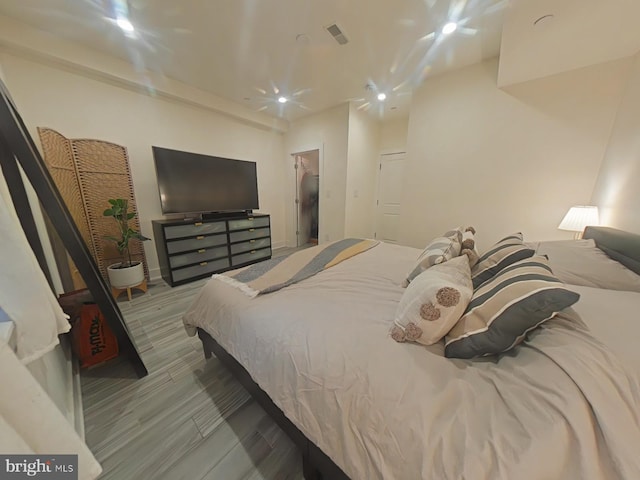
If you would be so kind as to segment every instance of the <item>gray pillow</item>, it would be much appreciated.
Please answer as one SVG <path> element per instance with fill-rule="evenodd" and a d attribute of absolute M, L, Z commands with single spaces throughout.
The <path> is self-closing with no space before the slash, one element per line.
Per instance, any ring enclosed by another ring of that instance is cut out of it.
<path fill-rule="evenodd" d="M 535 254 L 547 256 L 554 273 L 559 279 L 568 284 L 615 290 L 620 290 L 640 292 L 640 276 L 613 259 L 597 247 L 593 239 L 583 239 L 579 240 L 547 241 L 528 245 L 537 250 Z"/>
<path fill-rule="evenodd" d="M 580 296 L 569 289 L 553 275 L 545 256 L 525 259 L 508 266 L 482 285 L 476 290 L 464 314 L 446 337 L 445 357 L 470 358 L 501 353 L 510 349 L 521 342 L 529 331 L 535 328 L 561 311 L 577 302 Z"/>

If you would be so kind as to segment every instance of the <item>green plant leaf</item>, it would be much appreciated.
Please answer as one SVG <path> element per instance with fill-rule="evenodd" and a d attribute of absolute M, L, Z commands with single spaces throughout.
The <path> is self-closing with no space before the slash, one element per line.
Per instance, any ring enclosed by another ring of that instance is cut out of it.
<path fill-rule="evenodd" d="M 104 238 L 115 243 L 119 252 L 123 257 L 123 264 L 127 263 L 127 256 L 131 262 L 129 247 L 129 243 L 132 239 L 136 239 L 144 241 L 149 239 L 130 227 L 127 222 L 136 216 L 136 212 L 128 212 L 128 199 L 117 198 L 119 199 L 109 199 L 108 201 L 113 207 L 104 211 L 103 216 L 112 216 L 117 223 L 121 233 L 121 237 L 109 236 L 105 236 Z"/>

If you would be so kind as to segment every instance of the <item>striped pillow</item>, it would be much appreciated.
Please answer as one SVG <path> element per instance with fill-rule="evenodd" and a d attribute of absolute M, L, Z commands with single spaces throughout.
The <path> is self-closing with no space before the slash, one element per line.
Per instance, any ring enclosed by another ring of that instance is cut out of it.
<path fill-rule="evenodd" d="M 470 358 L 500 353 L 509 350 L 522 341 L 528 332 L 554 316 L 558 312 L 574 304 L 581 297 L 576 293 L 566 288 L 563 283 L 554 276 L 545 257 L 538 256 L 519 261 L 505 268 L 475 291 L 471 300 L 463 316 L 446 337 L 445 357 Z"/>
<path fill-rule="evenodd" d="M 428 244 L 418 258 L 417 264 L 404 281 L 403 286 L 407 287 L 411 281 L 424 271 L 433 266 L 442 263 L 459 255 L 461 251 L 462 239 L 463 234 L 462 229 L 455 229 L 447 232 L 441 237 L 437 237 Z"/>
<path fill-rule="evenodd" d="M 536 251 L 524 245 L 522 233 L 515 233 L 504 238 L 499 241 L 484 254 L 479 258 L 472 270 L 472 278 L 474 290 L 475 289 L 491 278 L 504 268 L 516 262 L 533 256 Z"/>

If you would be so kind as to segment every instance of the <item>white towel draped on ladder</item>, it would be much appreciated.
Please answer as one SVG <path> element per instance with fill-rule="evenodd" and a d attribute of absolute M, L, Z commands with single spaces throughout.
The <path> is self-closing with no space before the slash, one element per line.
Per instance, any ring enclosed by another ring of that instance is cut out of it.
<path fill-rule="evenodd" d="M 79 479 L 94 479 L 100 474 L 101 468 L 85 444 L 51 399 L 25 366 L 51 350 L 59 343 L 57 335 L 69 331 L 70 325 L 52 292 L 24 234 L 10 199 L 5 181 L 0 174 L 0 307 L 14 321 L 15 329 L 16 351 L 0 339 L 0 453 L 5 454 L 78 454 Z"/>

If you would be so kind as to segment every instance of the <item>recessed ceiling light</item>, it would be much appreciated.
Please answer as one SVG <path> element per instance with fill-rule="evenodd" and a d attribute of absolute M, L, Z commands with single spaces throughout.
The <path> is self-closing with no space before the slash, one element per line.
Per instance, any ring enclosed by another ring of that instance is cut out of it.
<path fill-rule="evenodd" d="M 454 32 L 457 28 L 457 24 L 454 22 L 450 22 L 446 24 L 445 24 L 443 28 L 442 29 L 442 33 L 446 35 L 448 35 Z"/>
<path fill-rule="evenodd" d="M 278 98 L 278 102 L 283 104 L 287 102 L 287 98 L 283 96 L 282 96 Z"/>
<path fill-rule="evenodd" d="M 384 101 L 387 97 L 385 93 L 380 93 L 377 95 L 377 99 L 380 101 Z"/>
<path fill-rule="evenodd" d="M 297 44 L 304 46 L 309 45 L 310 41 L 310 37 L 306 34 L 302 33 L 297 35 L 296 34 L 295 40 Z"/>
<path fill-rule="evenodd" d="M 127 18 L 123 17 L 118 17 L 116 21 L 117 25 L 124 31 L 128 33 L 132 33 L 135 31 L 134 27 L 130 21 Z"/>

